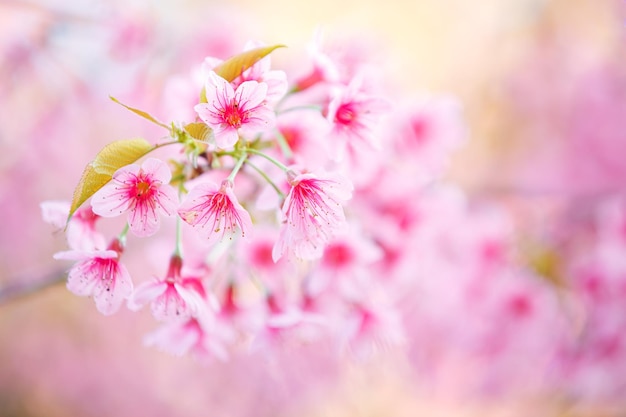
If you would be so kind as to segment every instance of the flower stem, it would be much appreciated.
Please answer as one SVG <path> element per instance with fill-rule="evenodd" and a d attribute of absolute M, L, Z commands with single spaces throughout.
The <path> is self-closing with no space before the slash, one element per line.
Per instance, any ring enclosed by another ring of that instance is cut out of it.
<path fill-rule="evenodd" d="M 126 223 L 121 233 L 119 234 L 118 239 L 122 248 L 125 247 L 127 238 L 127 236 L 129 229 L 129 225 L 130 224 Z"/>
<path fill-rule="evenodd" d="M 275 133 L 276 135 L 277 142 L 282 151 L 283 155 L 286 159 L 291 160 L 293 156 L 293 153 L 286 139 L 279 129 L 276 129 Z"/>
<path fill-rule="evenodd" d="M 178 141 L 169 141 L 171 142 L 167 142 L 159 144 L 154 145 L 154 147 L 151 151 L 155 150 L 162 147 L 175 144 L 180 144 L 180 142 Z"/>
<path fill-rule="evenodd" d="M 182 258 L 182 242 L 181 223 L 181 219 L 177 214 L 176 219 L 176 227 L 175 246 L 174 255 L 179 257 Z"/>
<path fill-rule="evenodd" d="M 269 183 L 279 195 L 280 197 L 284 199 L 285 195 L 280 189 L 262 170 L 252 163 L 248 161 L 248 165 L 251 167 L 265 179 L 265 181 Z"/>
<path fill-rule="evenodd" d="M 246 151 L 252 154 L 254 154 L 262 157 L 266 159 L 281 169 L 282 171 L 286 172 L 290 169 L 283 164 L 272 157 L 262 152 L 252 148 L 247 148 Z"/>
<path fill-rule="evenodd" d="M 233 182 L 237 174 L 243 165 L 248 156 L 248 154 L 244 152 L 238 160 L 236 164 L 227 179 L 231 182 Z"/>

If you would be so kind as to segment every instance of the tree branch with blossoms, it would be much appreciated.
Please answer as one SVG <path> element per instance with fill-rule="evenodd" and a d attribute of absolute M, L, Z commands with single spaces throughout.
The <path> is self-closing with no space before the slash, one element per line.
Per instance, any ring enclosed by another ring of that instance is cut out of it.
<path fill-rule="evenodd" d="M 59 218 L 66 214 L 65 228 L 69 250 L 54 254 L 55 259 L 75 261 L 68 271 L 67 288 L 76 295 L 94 298 L 97 310 L 106 315 L 115 314 L 125 303 L 133 311 L 150 304 L 153 315 L 162 327 L 146 337 L 146 343 L 174 353 L 226 358 L 231 350 L 239 346 L 252 347 L 286 335 L 299 339 L 313 327 L 316 333 L 337 336 L 336 322 L 347 326 L 353 314 L 370 314 L 367 298 L 355 299 L 351 289 L 334 292 L 318 274 L 327 248 L 337 238 L 349 232 L 350 224 L 360 221 L 345 214 L 355 189 L 350 175 L 362 161 L 361 148 L 375 150 L 375 126 L 388 108 L 388 102 L 360 88 L 361 82 L 318 77 L 303 84 L 296 79 L 290 89 L 286 72 L 272 69 L 269 55 L 279 47 L 250 43 L 243 52 L 228 59 L 206 58 L 203 64 L 204 84 L 199 86 L 195 120 L 166 124 L 148 113 L 110 98 L 134 113 L 168 131 L 168 139 L 155 145 L 143 139 L 119 140 L 105 146 L 86 167 L 70 204 L 57 208 Z M 140 239 L 152 237 L 161 231 L 163 218 L 176 217 L 176 234 L 167 272 L 161 277 L 132 277 L 125 264 L 128 234 Z M 127 216 L 123 230 L 108 242 L 95 226 L 98 219 Z M 198 252 L 198 247 L 190 248 L 190 232 L 204 243 L 200 260 L 187 256 L 185 248 Z M 154 151 L 166 148 L 179 150 L 168 161 L 152 156 Z M 238 294 L 251 284 L 257 291 L 254 301 L 240 299 Z M 374 238 L 365 234 L 362 238 L 374 242 Z M 321 73 L 314 62 L 313 73 Z"/>

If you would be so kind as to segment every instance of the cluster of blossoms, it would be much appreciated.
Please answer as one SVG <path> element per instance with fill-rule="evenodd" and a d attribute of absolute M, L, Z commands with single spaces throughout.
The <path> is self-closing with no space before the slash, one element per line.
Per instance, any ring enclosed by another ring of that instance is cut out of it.
<path fill-rule="evenodd" d="M 66 229 L 69 250 L 55 254 L 55 258 L 76 261 L 69 271 L 67 286 L 74 294 L 93 297 L 100 313 L 113 314 L 125 304 L 132 310 L 148 305 L 163 327 L 147 337 L 145 341 L 177 354 L 192 353 L 225 357 L 232 346 L 263 344 L 287 333 L 306 339 L 325 333 L 342 338 L 352 326 L 350 339 L 358 338 L 374 321 L 367 290 L 368 267 L 381 258 L 381 248 L 368 233 L 357 212 L 348 205 L 354 191 L 353 178 L 371 178 L 384 158 L 371 156 L 382 151 L 376 143 L 378 124 L 392 105 L 367 89 L 367 81 L 358 73 L 339 76 L 340 66 L 318 51 L 313 53 L 311 73 L 293 82 L 290 88 L 285 71 L 272 70 L 269 55 L 275 48 L 250 43 L 241 54 L 224 61 L 207 57 L 202 65 L 202 85 L 195 88 L 194 120 L 176 121 L 169 126 L 139 110 L 124 106 L 169 130 L 165 141 L 152 145 L 142 140 L 118 141 L 104 148 L 86 169 L 71 203 L 44 202 L 44 218 Z M 162 230 L 164 218 L 175 218 L 168 272 L 138 284 L 123 263 L 129 234 L 140 239 L 153 236 Z M 127 221 L 119 234 L 107 241 L 95 226 L 100 218 L 126 216 Z M 149 155 L 150 151 L 175 149 L 166 160 Z"/>
<path fill-rule="evenodd" d="M 93 297 L 98 310 L 108 316 L 124 306 L 134 311 L 148 306 L 160 327 L 145 336 L 145 343 L 179 355 L 226 358 L 236 350 L 253 351 L 287 343 L 332 342 L 333 346 L 364 357 L 381 348 L 400 346 L 422 381 L 463 386 L 464 393 L 557 392 L 574 399 L 590 395 L 620 400 L 626 372 L 625 303 L 626 204 L 621 196 L 604 201 L 588 220 L 589 231 L 574 222 L 575 216 L 557 213 L 553 229 L 517 217 L 516 212 L 493 198 L 471 197 L 442 180 L 449 156 L 463 141 L 466 133 L 457 102 L 449 97 L 389 99 L 367 66 L 353 57 L 340 58 L 314 48 L 300 76 L 272 69 L 269 55 L 275 48 L 251 43 L 242 53 L 224 61 L 206 57 L 199 70 L 198 84 L 191 79 L 169 84 L 164 106 L 172 110 L 171 126 L 135 108 L 129 109 L 167 130 L 167 136 L 152 144 L 141 140 L 119 141 L 107 146 L 86 169 L 72 203 L 46 202 L 43 217 L 65 230 L 70 250 L 55 254 L 55 258 L 75 261 L 68 274 L 68 289 L 78 295 Z M 145 253 L 132 252 L 133 243 L 152 236 L 160 246 L 143 245 Z M 104 236 L 116 223 L 105 216 L 125 219 L 118 234 Z M 161 270 L 153 276 L 145 272 L 157 264 Z"/>

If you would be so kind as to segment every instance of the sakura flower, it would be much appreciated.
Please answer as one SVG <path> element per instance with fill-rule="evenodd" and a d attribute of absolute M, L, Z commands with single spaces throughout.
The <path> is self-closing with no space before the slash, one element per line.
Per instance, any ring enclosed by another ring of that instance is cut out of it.
<path fill-rule="evenodd" d="M 178 213 L 182 219 L 196 229 L 200 235 L 208 239 L 210 243 L 222 242 L 226 238 L 231 239 L 240 232 L 242 237 L 252 229 L 252 222 L 249 214 L 239 203 L 233 191 L 233 183 L 229 180 L 224 180 L 219 187 L 210 182 L 202 183 L 193 188 L 179 208 Z"/>
<path fill-rule="evenodd" d="M 128 303 L 130 310 L 138 310 L 146 304 L 150 302 L 153 315 L 157 320 L 166 321 L 170 321 L 174 319 L 187 319 L 197 314 L 199 308 L 197 304 L 201 302 L 204 295 L 204 289 L 200 280 L 192 277 L 186 278 L 181 278 L 182 259 L 178 256 L 173 256 L 171 259 L 168 272 L 164 279 L 158 279 L 143 283 L 137 287 L 129 299 Z"/>
<path fill-rule="evenodd" d="M 282 207 L 282 215 L 283 219 L 279 238 L 274 246 L 272 256 L 275 261 L 281 258 L 288 248 L 299 259 L 316 259 L 321 257 L 325 246 L 340 229 L 344 226 L 346 221 L 341 202 L 350 199 L 352 194 L 352 185 L 348 180 L 336 174 L 319 177 L 311 173 L 297 174 L 293 171 L 289 171 L 287 175 L 291 188 Z"/>
<path fill-rule="evenodd" d="M 184 321 L 175 321 L 166 323 L 160 328 L 144 337 L 145 346 L 154 346 L 175 356 L 182 356 L 190 353 L 198 359 L 208 359 L 214 357 L 220 360 L 228 360 L 228 346 L 232 341 L 232 330 L 222 325 L 215 318 L 207 305 L 198 317 L 192 317 Z"/>
<path fill-rule="evenodd" d="M 118 169 L 114 174 L 110 182 L 93 195 L 91 202 L 94 213 L 104 217 L 114 217 L 129 210 L 128 222 L 131 230 L 136 236 L 143 237 L 150 236 L 157 232 L 160 226 L 160 220 L 158 212 L 169 216 L 175 212 L 177 201 L 176 191 L 168 184 L 171 178 L 171 171 L 165 163 L 155 158 L 149 158 L 142 165 L 132 164 Z"/>
<path fill-rule="evenodd" d="M 130 275 L 124 265 L 119 262 L 119 257 L 123 249 L 121 243 L 116 239 L 111 244 L 107 250 L 73 250 L 56 253 L 53 258 L 57 259 L 74 260 L 78 262 L 69 270 L 67 288 L 76 295 L 83 296 L 93 296 L 98 310 L 105 315 L 110 315 L 118 311 L 124 300 L 130 296 L 133 290 L 133 286 Z"/>
<path fill-rule="evenodd" d="M 268 351 L 275 347 L 292 341 L 300 343 L 317 339 L 327 330 L 328 324 L 326 318 L 316 312 L 302 310 L 299 306 L 289 302 L 286 298 L 286 294 L 268 293 L 265 299 L 265 308 L 264 315 L 262 327 L 258 330 L 251 341 L 250 348 L 251 352 L 260 351 Z"/>
<path fill-rule="evenodd" d="M 351 312 L 344 322 L 340 323 L 338 330 L 341 335 L 342 348 L 348 350 L 361 360 L 370 358 L 377 352 L 387 350 L 404 345 L 407 341 L 399 312 L 390 305 L 385 304 L 379 305 L 370 305 L 363 303 L 354 303 Z"/>
<path fill-rule="evenodd" d="M 328 54 L 323 51 L 323 32 L 319 29 L 315 31 L 312 41 L 308 44 L 307 51 L 312 63 L 312 69 L 308 74 L 296 80 L 294 88 L 295 91 L 302 91 L 319 83 L 333 83 L 338 81 L 340 77 L 338 66 Z"/>
<path fill-rule="evenodd" d="M 315 294 L 326 291 L 338 294 L 354 294 L 360 287 L 369 285 L 369 273 L 373 265 L 383 257 L 383 250 L 362 233 L 352 228 L 349 233 L 345 233 L 335 237 L 326 245 L 317 267 L 308 277 L 308 283 L 309 291 Z"/>
<path fill-rule="evenodd" d="M 273 112 L 267 105 L 266 99 L 268 88 L 267 84 L 254 81 L 246 81 L 242 83 L 234 90 L 230 83 L 211 70 L 205 88 L 207 102 L 198 104 L 194 107 L 199 116 L 207 125 L 213 129 L 216 145 L 223 149 L 232 147 L 239 140 L 239 131 L 254 134 L 272 127 L 275 122 L 275 116 Z"/>
<path fill-rule="evenodd" d="M 95 224 L 100 217 L 93 212 L 91 207 L 87 206 L 81 208 L 76 211 L 68 222 L 68 217 L 70 209 L 70 202 L 66 201 L 45 201 L 40 204 L 44 221 L 51 224 L 60 230 L 66 227 L 66 232 L 67 242 L 70 248 L 80 250 L 93 250 L 105 248 L 106 244 L 104 236 L 96 230 Z"/>
<path fill-rule="evenodd" d="M 254 64 L 233 81 L 232 85 L 237 86 L 246 81 L 252 80 L 265 83 L 268 86 L 266 100 L 271 103 L 275 103 L 283 97 L 287 91 L 288 86 L 286 72 L 279 70 L 271 70 L 271 58 L 268 54 Z M 262 42 L 255 42 L 248 42 L 244 48 L 245 51 L 265 46 Z"/>
<path fill-rule="evenodd" d="M 362 145 L 378 148 L 380 146 L 376 139 L 374 130 L 380 118 L 388 110 L 388 103 L 381 98 L 375 97 L 361 91 L 359 87 L 360 80 L 356 77 L 349 85 L 336 91 L 328 106 L 327 119 L 331 124 L 331 137 L 336 140 L 335 160 L 340 161 L 344 159 L 346 152 L 352 149 L 357 149 Z"/>

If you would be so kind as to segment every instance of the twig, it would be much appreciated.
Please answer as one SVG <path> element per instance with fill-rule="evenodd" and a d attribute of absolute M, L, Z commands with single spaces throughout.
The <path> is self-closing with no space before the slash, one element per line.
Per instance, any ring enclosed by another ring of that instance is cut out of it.
<path fill-rule="evenodd" d="M 65 270 L 56 270 L 51 272 L 39 279 L 34 281 L 30 281 L 22 282 L 25 280 L 19 279 L 0 288 L 0 306 L 34 294 L 49 287 L 65 281 L 67 275 Z"/>

